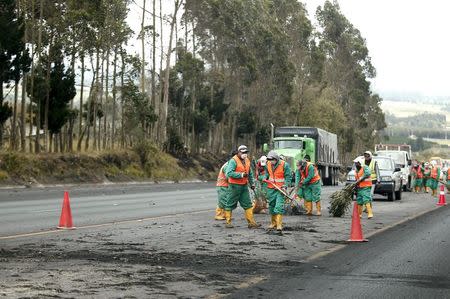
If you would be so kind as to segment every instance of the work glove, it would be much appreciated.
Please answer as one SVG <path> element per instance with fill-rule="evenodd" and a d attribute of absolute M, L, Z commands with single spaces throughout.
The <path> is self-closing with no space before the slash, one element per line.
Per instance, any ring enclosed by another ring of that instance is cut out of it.
<path fill-rule="evenodd" d="M 243 178 L 248 177 L 248 174 L 246 172 L 242 172 L 242 176 Z"/>

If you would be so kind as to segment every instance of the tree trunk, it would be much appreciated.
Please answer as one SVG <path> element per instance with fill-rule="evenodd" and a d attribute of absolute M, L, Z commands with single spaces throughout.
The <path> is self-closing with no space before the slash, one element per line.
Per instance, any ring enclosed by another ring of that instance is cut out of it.
<path fill-rule="evenodd" d="M 40 135 L 41 115 L 40 117 L 41 111 L 41 101 L 39 98 L 37 105 L 36 124 L 36 129 L 35 148 L 35 152 L 38 153 L 40 152 Z M 42 48 L 41 50 L 42 40 L 42 32 L 43 4 L 43 0 L 40 0 L 40 8 L 39 19 L 38 40 L 37 50 L 38 54 L 38 61 L 41 61 L 41 56 Z"/>
<path fill-rule="evenodd" d="M 94 120 L 96 115 L 92 114 L 96 112 L 93 105 L 94 103 L 97 91 L 97 85 L 96 85 L 98 74 L 98 64 L 97 62 L 97 67 L 93 77 L 92 80 L 88 99 L 87 104 L 88 102 L 87 109 L 88 107 L 86 124 L 87 130 L 87 134 L 85 144 L 85 150 L 86 152 L 89 148 L 90 134 L 91 118 L 91 114 Z M 94 68 L 92 55 L 90 55 L 91 67 L 93 70 Z M 94 127 L 94 137 L 95 135 L 95 125 Z M 97 60 L 98 58 L 98 53 L 97 55 Z"/>
<path fill-rule="evenodd" d="M 99 102 L 99 107 L 102 109 L 103 115 L 104 118 L 106 113 L 105 108 L 103 103 L 104 83 L 104 70 L 105 58 L 105 54 L 103 51 L 102 55 L 101 66 L 101 76 L 100 83 Z M 98 121 L 98 134 L 97 138 L 98 138 L 96 151 L 97 150 L 101 150 L 101 137 L 102 125 L 101 118 L 99 118 Z"/>
<path fill-rule="evenodd" d="M 152 37 L 152 62 L 151 83 L 151 104 L 153 107 L 156 115 L 160 114 L 156 110 L 156 76 L 156 21 L 156 0 L 152 0 L 152 24 L 153 28 Z M 156 124 L 155 122 L 152 126 L 152 131 L 151 135 L 153 140 L 155 140 L 157 135 L 155 132 Z"/>
<path fill-rule="evenodd" d="M 167 124 L 168 112 L 169 90 L 169 83 L 170 65 L 170 61 L 172 49 L 172 44 L 174 29 L 177 18 L 177 13 L 182 1 L 176 0 L 175 5 L 174 13 L 172 18 L 169 39 L 169 43 L 167 51 L 166 66 L 164 80 L 164 87 L 163 108 L 163 112 L 161 124 L 161 141 L 166 143 L 167 137 Z"/>
<path fill-rule="evenodd" d="M 141 49 L 142 53 L 141 68 L 141 92 L 144 93 L 145 91 L 145 20 L 146 4 L 146 0 L 143 0 L 142 14 L 141 31 Z"/>
<path fill-rule="evenodd" d="M 15 81 L 14 94 L 13 117 L 12 124 L 11 123 L 11 128 L 10 145 L 12 150 L 17 150 L 16 134 L 17 112 L 18 93 L 19 81 Z"/>
<path fill-rule="evenodd" d="M 97 128 L 96 130 L 97 116 L 97 99 L 99 92 L 99 85 L 100 61 L 99 53 L 100 51 L 99 47 L 97 47 L 96 60 L 96 74 L 95 89 L 95 93 L 93 97 L 92 96 L 93 102 L 93 138 L 94 142 L 93 146 L 94 150 L 97 150 L 97 140 L 96 136 Z M 89 130 L 88 132 L 88 138 L 89 136 Z"/>
<path fill-rule="evenodd" d="M 104 114 L 104 128 L 103 145 L 103 149 L 107 149 L 107 137 L 108 133 L 107 130 L 107 112 L 109 97 L 109 67 L 110 59 L 109 61 L 110 55 L 110 48 L 108 44 L 107 56 L 106 63 L 106 74 L 105 91 L 105 95 Z"/>
<path fill-rule="evenodd" d="M 125 63 L 125 56 L 124 51 L 122 48 L 121 57 L 121 61 L 122 65 L 121 70 L 121 114 L 121 147 L 124 148 L 125 148 L 125 140 L 124 121 L 124 104 L 123 91 L 124 83 Z"/>
<path fill-rule="evenodd" d="M 21 105 L 21 122 L 20 126 L 21 142 L 21 151 L 24 152 L 26 151 L 26 134 L 25 132 L 26 120 L 25 116 L 26 112 L 26 95 L 27 77 L 28 77 L 26 73 L 24 73 L 23 76 L 22 84 Z M 24 6 L 23 9 L 23 18 L 26 22 L 27 7 L 26 2 L 27 4 L 27 1 L 23 1 Z M 28 27 L 25 23 L 24 34 L 25 39 L 24 37 L 25 43 L 27 38 Z M 25 53 L 26 45 L 23 54 L 27 53 L 26 52 Z"/>
<path fill-rule="evenodd" d="M 82 129 L 83 109 L 83 99 L 84 85 L 85 65 L 85 60 L 84 53 L 81 53 L 81 87 L 80 94 L 79 123 L 78 142 L 77 147 L 77 151 L 81 152 L 82 133 Z"/>
<path fill-rule="evenodd" d="M 50 89 L 50 77 L 51 61 L 52 51 L 53 33 L 50 38 L 50 47 L 49 45 L 47 64 L 46 83 L 47 87 L 46 92 L 46 96 L 44 114 L 44 150 L 47 151 L 47 147 L 49 130 L 49 111 Z"/>
<path fill-rule="evenodd" d="M 116 123 L 115 125 L 116 117 L 116 99 L 117 89 L 116 85 L 117 65 L 117 50 L 118 52 L 117 46 L 114 52 L 114 57 L 113 78 L 113 84 L 112 91 L 113 95 L 112 102 L 113 100 L 112 107 L 112 116 L 111 135 L 110 139 L 111 141 L 111 149 L 114 149 L 115 137 L 115 129 Z"/>

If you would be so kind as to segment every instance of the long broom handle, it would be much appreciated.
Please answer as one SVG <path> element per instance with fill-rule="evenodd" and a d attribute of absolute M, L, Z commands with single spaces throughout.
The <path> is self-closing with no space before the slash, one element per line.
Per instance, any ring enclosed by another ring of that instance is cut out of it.
<path fill-rule="evenodd" d="M 287 198 L 290 200 L 295 202 L 294 198 L 290 197 L 285 191 L 280 188 L 273 182 L 269 180 L 263 180 L 263 182 L 269 183 L 276 189 L 281 193 Z"/>

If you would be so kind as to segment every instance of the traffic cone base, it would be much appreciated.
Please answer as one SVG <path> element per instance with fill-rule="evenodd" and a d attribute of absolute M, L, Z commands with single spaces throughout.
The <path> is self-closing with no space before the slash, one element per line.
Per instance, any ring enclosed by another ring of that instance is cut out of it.
<path fill-rule="evenodd" d="M 65 191 L 64 195 L 64 199 L 61 213 L 60 220 L 59 224 L 57 228 L 60 229 L 76 229 L 73 225 L 71 210 L 70 205 L 69 195 L 67 191 Z"/>
<path fill-rule="evenodd" d="M 440 187 L 440 191 L 439 202 L 437 204 L 438 206 L 442 206 L 447 205 L 445 197 L 444 185 L 441 185 Z"/>
<path fill-rule="evenodd" d="M 351 228 L 350 235 L 350 239 L 346 240 L 349 242 L 368 242 L 368 240 L 363 237 L 362 229 L 360 219 L 358 205 L 355 201 L 353 211 Z"/>

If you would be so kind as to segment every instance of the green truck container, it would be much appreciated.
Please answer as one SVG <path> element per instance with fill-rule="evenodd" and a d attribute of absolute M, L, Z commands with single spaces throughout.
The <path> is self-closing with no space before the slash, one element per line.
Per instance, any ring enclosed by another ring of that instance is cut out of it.
<path fill-rule="evenodd" d="M 319 128 L 309 127 L 296 127 L 280 127 L 272 129 L 271 149 L 275 150 L 279 155 L 283 155 L 294 171 L 296 168 L 296 162 L 309 156 L 310 161 L 316 165 L 322 180 L 323 185 L 338 185 L 340 167 L 338 151 L 337 135 Z M 267 143 L 264 148 L 268 150 Z"/>

